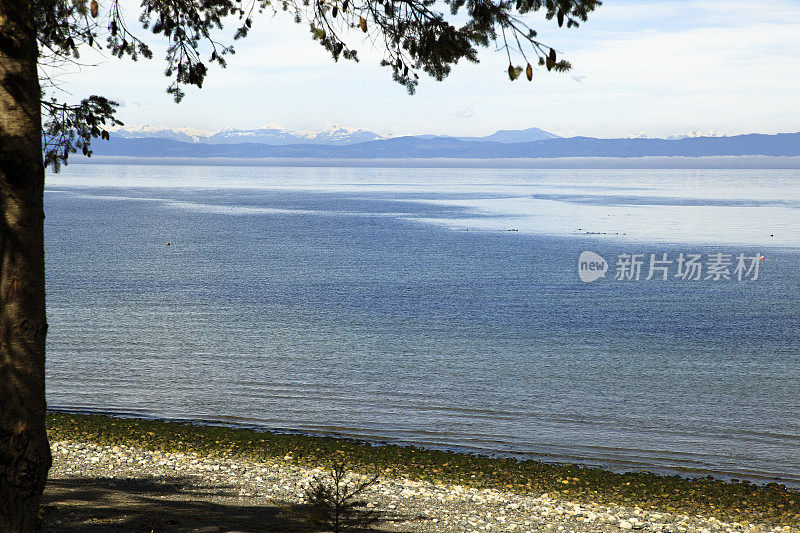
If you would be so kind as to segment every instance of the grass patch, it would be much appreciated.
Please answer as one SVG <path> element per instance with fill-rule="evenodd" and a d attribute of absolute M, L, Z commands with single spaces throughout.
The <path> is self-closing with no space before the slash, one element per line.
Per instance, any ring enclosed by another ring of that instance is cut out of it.
<path fill-rule="evenodd" d="M 525 494 L 543 494 L 580 501 L 641 507 L 645 509 L 716 517 L 725 521 L 754 522 L 772 526 L 781 525 L 800 526 L 800 493 L 775 483 L 764 485 L 727 482 L 705 478 L 691 479 L 647 473 L 616 473 L 596 468 L 547 463 L 531 460 L 519 461 L 393 445 L 377 446 L 337 438 L 281 434 L 223 427 L 106 416 L 50 412 L 46 417 L 50 440 L 68 440 L 108 445 L 125 445 L 170 452 L 193 452 L 212 457 L 223 457 L 275 462 L 288 462 L 305 467 L 327 467 L 345 461 L 352 470 L 368 474 L 378 473 L 390 477 L 407 477 L 416 480 L 456 484 L 483 489 L 490 488 Z"/>

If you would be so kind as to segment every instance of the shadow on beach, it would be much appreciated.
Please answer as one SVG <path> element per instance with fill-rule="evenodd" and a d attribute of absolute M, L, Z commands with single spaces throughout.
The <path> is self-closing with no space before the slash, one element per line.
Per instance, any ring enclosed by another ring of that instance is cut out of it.
<path fill-rule="evenodd" d="M 125 532 L 187 532 L 208 533 L 233 531 L 246 532 L 314 532 L 302 519 L 302 506 L 275 501 L 270 505 L 260 505 L 255 498 L 237 496 L 231 486 L 200 486 L 188 480 L 176 479 L 164 480 L 96 478 L 49 479 L 42 505 L 44 512 L 44 532 L 120 533 Z"/>

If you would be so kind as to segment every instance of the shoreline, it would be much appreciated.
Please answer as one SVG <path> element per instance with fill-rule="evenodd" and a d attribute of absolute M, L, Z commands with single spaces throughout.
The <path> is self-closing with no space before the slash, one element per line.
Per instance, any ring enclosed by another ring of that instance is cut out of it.
<path fill-rule="evenodd" d="M 750 484 L 761 486 L 772 484 L 785 485 L 788 490 L 800 491 L 800 482 L 766 474 L 719 471 L 701 467 L 682 469 L 654 464 L 629 462 L 624 458 L 602 460 L 598 458 L 548 453 L 518 452 L 476 448 L 454 444 L 422 443 L 383 435 L 379 436 L 330 432 L 317 432 L 310 430 L 275 428 L 267 428 L 252 424 L 239 424 L 222 420 L 202 419 L 164 418 L 139 413 L 96 410 L 85 410 L 55 407 L 49 408 L 49 412 L 60 414 L 71 414 L 142 420 L 180 424 L 196 427 L 216 427 L 235 431 L 242 430 L 265 434 L 328 439 L 328 438 L 357 445 L 412 447 L 421 451 L 440 452 L 479 457 L 492 460 L 531 461 L 548 465 L 568 465 L 581 468 L 597 469 L 617 474 L 636 473 L 647 473 L 662 477 L 679 476 L 688 480 L 704 478 L 725 482 L 746 480 Z"/>
<path fill-rule="evenodd" d="M 451 531 L 474 522 L 473 497 L 497 503 L 493 516 L 509 520 L 507 510 L 528 509 L 518 528 L 533 527 L 532 518 L 549 523 L 547 516 L 570 516 L 576 521 L 564 527 L 586 531 L 611 528 L 640 529 L 637 516 L 650 518 L 641 528 L 663 531 L 714 530 L 714 522 L 734 531 L 800 531 L 800 492 L 772 483 L 763 486 L 745 482 L 726 482 L 705 478 L 691 479 L 647 473 L 616 473 L 597 468 L 488 457 L 394 445 L 371 445 L 338 438 L 259 432 L 251 430 L 99 415 L 48 412 L 48 432 L 56 460 L 50 477 L 55 480 L 67 477 L 130 477 L 153 456 L 166 454 L 174 466 L 176 458 L 191 456 L 196 465 L 210 466 L 208 472 L 225 471 L 231 473 L 223 482 L 242 488 L 249 470 L 280 468 L 304 479 L 321 473 L 335 461 L 345 461 L 351 471 L 366 475 L 377 473 L 382 477 L 378 488 L 399 502 L 425 500 L 425 516 L 445 512 L 437 502 L 461 501 L 461 512 L 450 527 L 433 518 L 409 526 L 415 531 Z M 87 461 L 80 460 L 80 450 L 91 450 L 95 457 Z M 138 458 L 119 463 L 120 449 Z M 672 520 L 697 523 L 681 530 Z M 142 475 L 164 476 L 164 470 L 144 471 Z M 591 516 L 592 529 L 576 528 Z M 380 506 L 400 508 L 398 504 L 381 500 Z M 501 530 L 513 530 L 496 521 L 489 521 Z M 261 496 L 271 491 L 269 484 L 263 484 Z M 301 503 L 297 491 L 293 491 L 294 505 Z M 196 477 L 207 470 L 191 470 Z"/>
<path fill-rule="evenodd" d="M 621 157 L 592 156 L 524 158 L 324 158 L 269 157 L 261 158 L 141 156 L 94 155 L 90 157 L 74 154 L 70 159 L 70 164 L 161 165 L 196 166 L 260 166 L 283 167 L 353 167 L 376 168 L 460 168 L 513 169 L 682 169 L 800 169 L 800 156 L 776 156 L 754 155 L 730 156 L 655 156 Z"/>

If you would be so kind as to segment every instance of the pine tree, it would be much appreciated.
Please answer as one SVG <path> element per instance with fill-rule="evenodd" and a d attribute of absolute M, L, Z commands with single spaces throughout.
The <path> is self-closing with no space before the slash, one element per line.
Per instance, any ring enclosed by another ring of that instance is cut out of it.
<path fill-rule="evenodd" d="M 329 475 L 330 479 L 314 479 L 309 488 L 305 489 L 307 508 L 307 516 L 310 523 L 315 526 L 338 533 L 352 529 L 364 529 L 378 522 L 380 518 L 378 512 L 367 508 L 367 502 L 361 499 L 366 489 L 378 481 L 378 477 L 374 476 L 360 482 L 349 479 L 344 463 L 335 463 L 332 468 Z"/>

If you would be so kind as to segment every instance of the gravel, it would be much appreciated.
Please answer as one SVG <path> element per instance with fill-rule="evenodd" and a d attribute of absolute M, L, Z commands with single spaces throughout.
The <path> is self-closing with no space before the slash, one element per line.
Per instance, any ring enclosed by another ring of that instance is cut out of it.
<path fill-rule="evenodd" d="M 548 532 L 585 532 L 642 530 L 661 532 L 733 533 L 744 532 L 800 533 L 798 528 L 721 521 L 714 518 L 645 510 L 641 508 L 573 502 L 543 494 L 536 496 L 387 477 L 382 477 L 364 493 L 369 507 L 381 512 L 384 519 L 379 526 L 381 530 L 419 532 L 543 531 Z M 169 482 L 177 479 L 205 489 L 204 498 L 212 498 L 219 487 L 250 505 L 290 506 L 304 502 L 304 490 L 313 479 L 327 477 L 326 470 L 304 468 L 294 464 L 290 455 L 274 462 L 253 462 L 236 458 L 205 457 L 197 454 L 161 452 L 126 446 L 108 446 L 68 441 L 52 442 L 53 462 L 50 479 L 64 479 L 94 477 L 114 480 L 143 479 Z"/>

